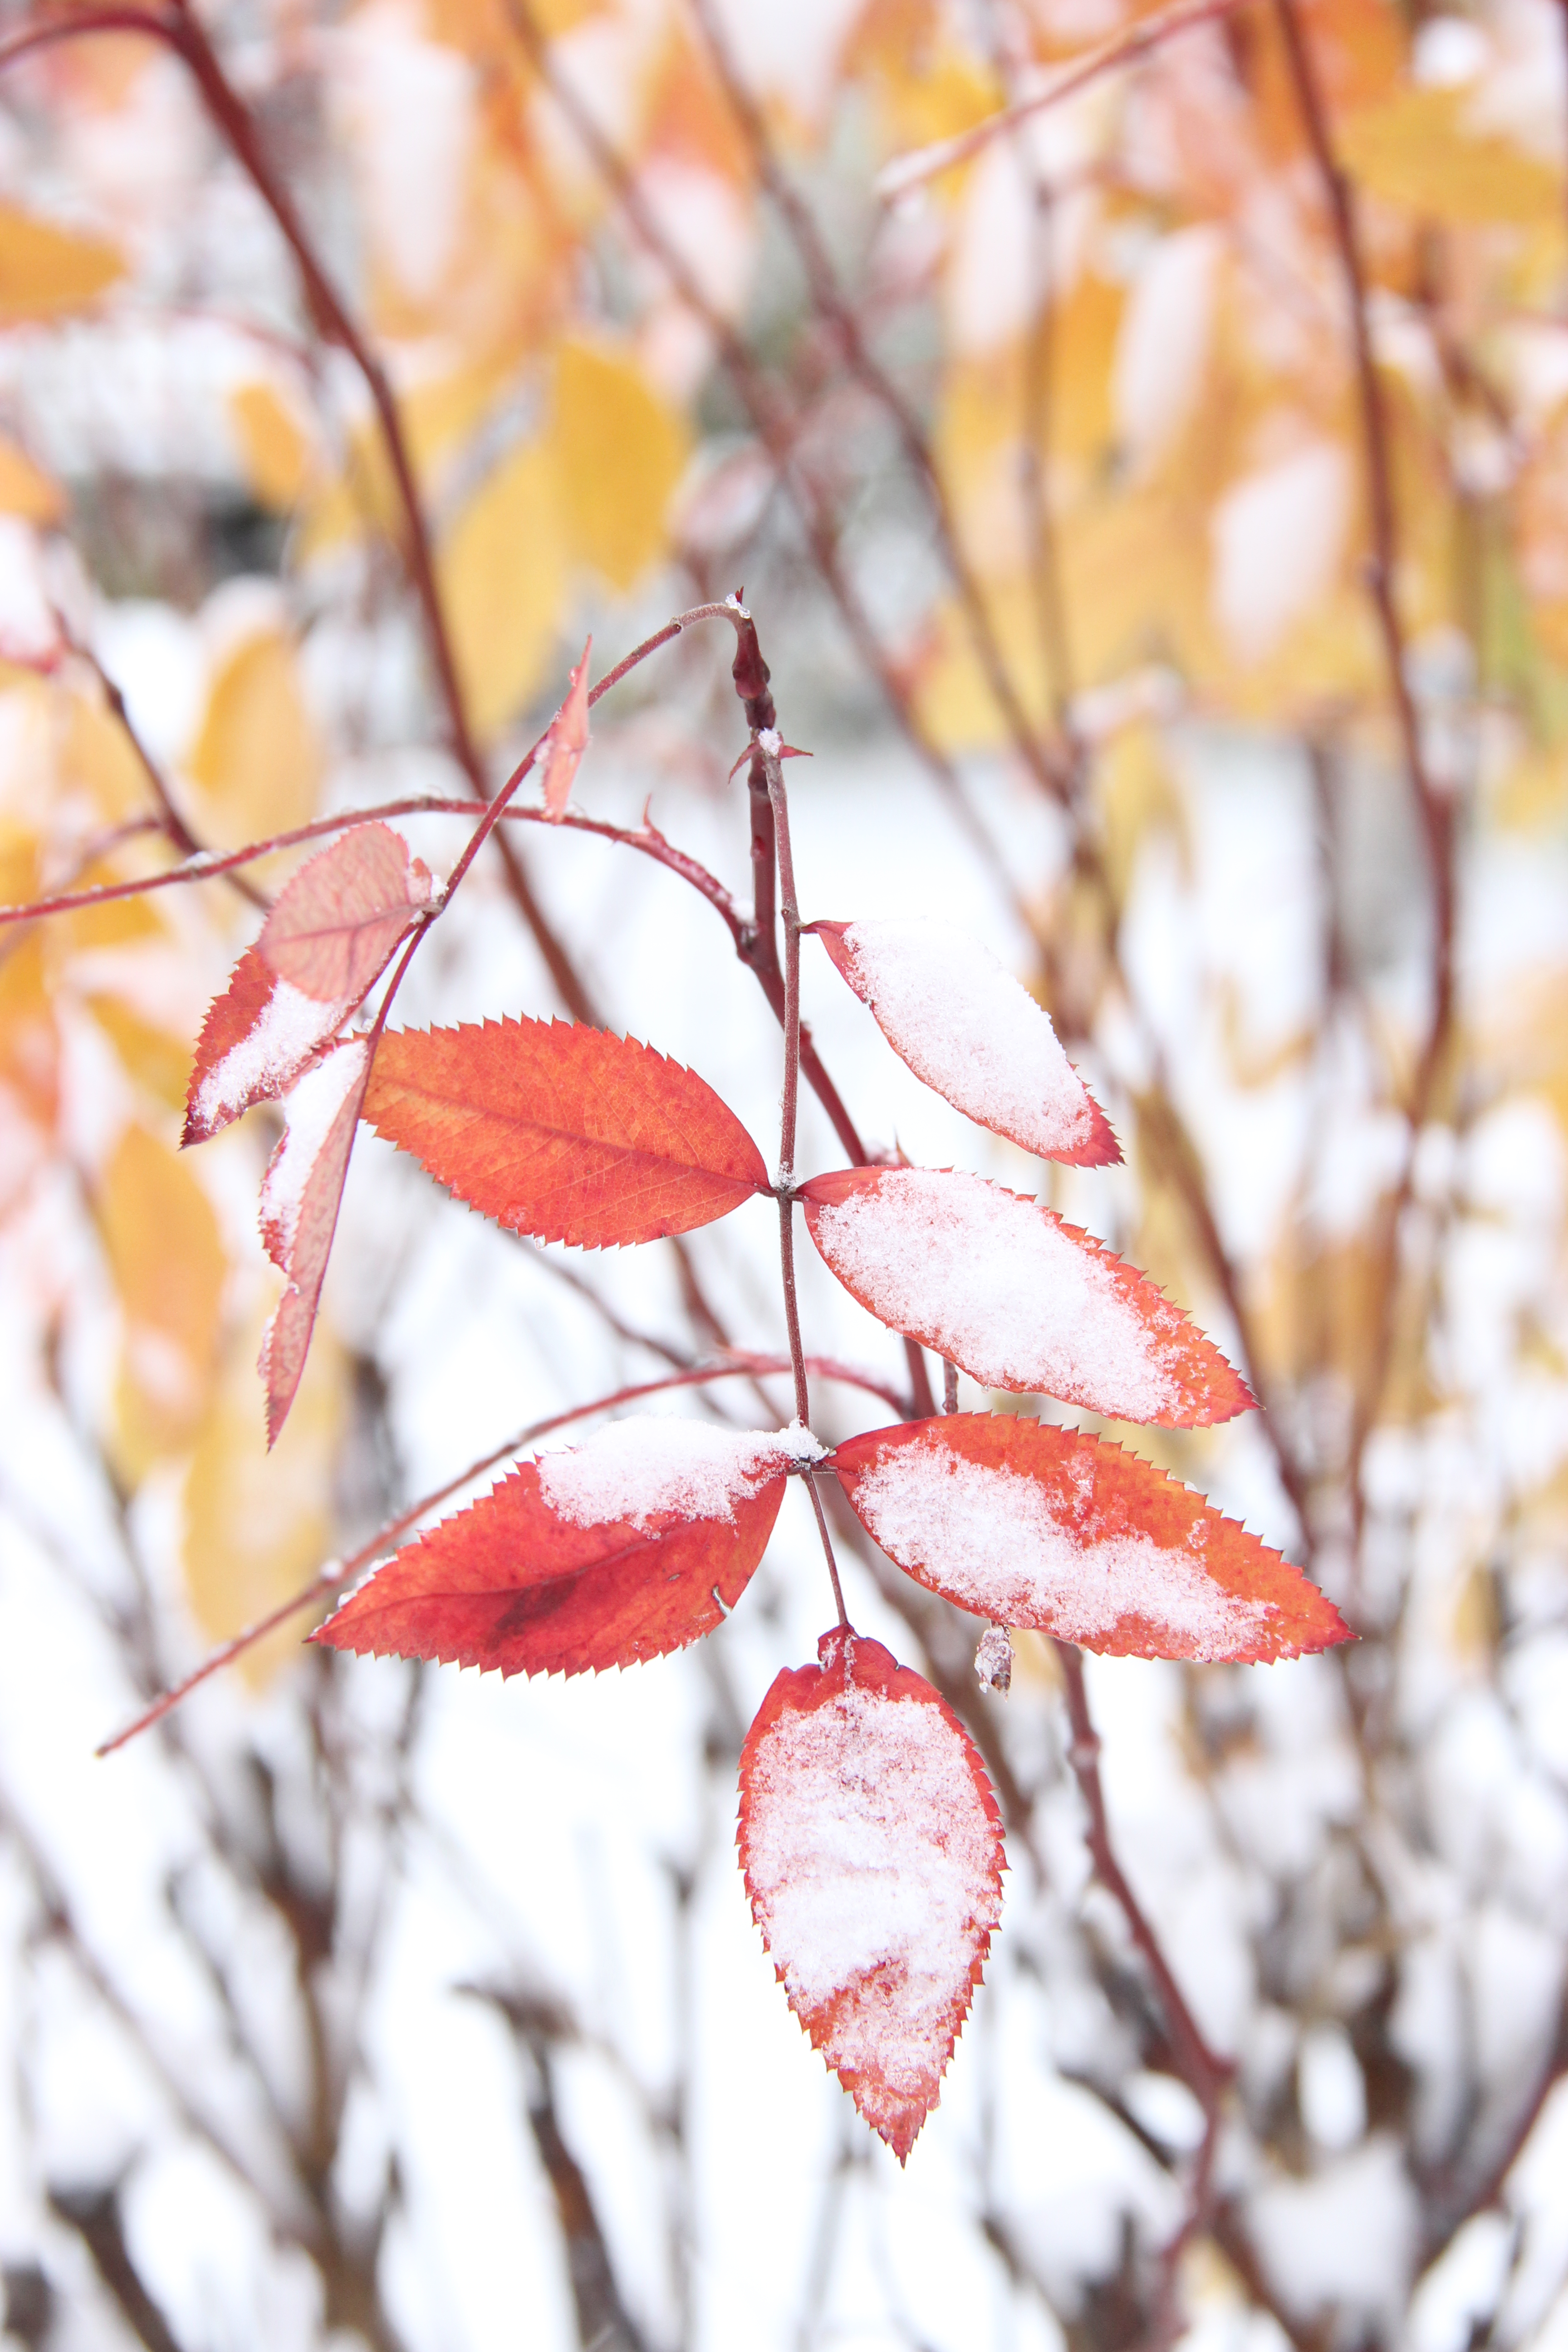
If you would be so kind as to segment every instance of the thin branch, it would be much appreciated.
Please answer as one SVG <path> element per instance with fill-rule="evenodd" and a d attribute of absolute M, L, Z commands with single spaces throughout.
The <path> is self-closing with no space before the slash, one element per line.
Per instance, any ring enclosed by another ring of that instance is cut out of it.
<path fill-rule="evenodd" d="M 1381 640 L 1388 690 L 1395 713 L 1408 785 L 1426 836 L 1434 906 L 1432 1003 L 1428 1026 L 1405 1107 L 1410 1134 L 1399 1183 L 1385 1213 L 1376 1259 L 1376 1314 L 1369 1367 L 1356 1401 L 1348 1465 L 1352 1507 L 1358 1537 L 1363 1509 L 1360 1465 L 1386 1381 L 1393 1347 L 1400 1229 L 1413 1191 L 1415 1139 L 1427 1117 L 1452 1026 L 1455 905 L 1452 805 L 1429 773 L 1421 740 L 1419 719 L 1407 676 L 1406 646 L 1395 593 L 1397 540 L 1388 424 L 1373 348 L 1366 280 L 1352 188 L 1334 152 L 1325 104 L 1294 0 L 1271 0 L 1298 106 L 1319 175 L 1342 278 L 1349 317 L 1372 541 L 1367 583 Z"/>
<path fill-rule="evenodd" d="M 990 142 L 1086 87 L 1102 74 L 1134 62 L 1174 37 L 1232 13 L 1243 0 L 1178 0 L 1175 4 L 1110 37 L 1059 68 L 1042 89 L 988 117 L 966 131 L 892 160 L 878 174 L 875 192 L 886 202 L 894 201 L 914 187 L 971 159 Z"/>

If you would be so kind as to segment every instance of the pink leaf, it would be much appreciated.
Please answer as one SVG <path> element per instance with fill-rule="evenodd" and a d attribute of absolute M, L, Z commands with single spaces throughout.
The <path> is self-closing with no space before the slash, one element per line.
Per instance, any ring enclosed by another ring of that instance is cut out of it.
<path fill-rule="evenodd" d="M 1238 1376 L 1214 1346 L 1158 1288 L 1096 1241 L 1038 1203 L 973 1175 L 917 1169 L 861 1169 L 824 1175 L 802 1187 L 807 1223 L 816 1246 L 840 1281 L 878 1318 L 954 1361 L 986 1386 L 1052 1395 L 1114 1417 L 1175 1427 L 1228 1420 L 1253 1402 Z"/>
<path fill-rule="evenodd" d="M 431 896 L 431 877 L 397 834 L 379 822 L 358 827 L 300 869 L 284 888 L 256 944 L 240 958 L 226 991 L 210 1007 L 202 1029 L 188 1090 L 184 1144 L 204 1142 L 257 1102 L 281 1097 L 319 1059 L 364 996 Z"/>
<path fill-rule="evenodd" d="M 287 1277 L 287 1286 L 267 1328 L 258 1366 L 267 1391 L 268 1444 L 275 1444 L 295 1395 L 307 1358 L 370 1064 L 369 1042 L 356 1039 L 340 1045 L 308 1073 L 295 1088 L 289 1108 L 289 1126 L 268 1165 L 261 1190 L 260 1225 L 267 1252 Z"/>
<path fill-rule="evenodd" d="M 342 1007 L 338 1021 L 363 997 L 419 913 L 429 905 L 433 893 L 431 872 L 391 827 L 378 821 L 355 827 L 301 867 L 289 881 L 268 916 L 257 944 L 263 960 L 273 973 L 312 999 Z"/>
<path fill-rule="evenodd" d="M 917 1075 L 968 1116 L 1042 1157 L 1080 1166 L 1120 1161 L 1121 1152 L 1110 1125 L 1058 1042 L 1049 1016 L 985 947 L 952 926 L 924 920 L 811 924 L 847 983 L 867 1003 L 893 1048 Z"/>
<path fill-rule="evenodd" d="M 938 2093 L 1000 1914 L 1003 1849 L 999 1811 L 980 1757 L 957 1717 L 935 1690 L 878 1643 L 837 1626 L 819 1643 L 820 1666 L 781 1672 L 763 1701 L 742 1748 L 738 1846 L 752 1908 L 792 2008 L 868 2121 L 903 2162 Z"/>
<path fill-rule="evenodd" d="M 417 1656 L 512 1673 L 579 1673 L 627 1665 L 672 1652 L 711 1632 L 739 1600 L 765 1550 L 795 1451 L 793 1436 L 732 1432 L 689 1421 L 640 1417 L 608 1424 L 576 1450 L 543 1454 L 401 1552 L 371 1578 L 314 1636 L 329 1645 L 363 1654 Z"/>
<path fill-rule="evenodd" d="M 588 636 L 580 663 L 571 669 L 569 689 L 547 732 L 541 762 L 545 814 L 557 820 L 566 812 L 575 777 L 589 740 L 587 671 L 593 638 Z"/>
<path fill-rule="evenodd" d="M 957 1415 L 877 1430 L 840 1444 L 831 1460 L 852 1507 L 879 1545 L 908 1573 L 960 1607 L 1004 1624 L 1031 1628 L 1108 1654 L 1204 1660 L 1263 1661 L 1319 1651 L 1351 1637 L 1334 1608 L 1316 1586 L 1274 1550 L 1149 1463 L 1088 1434 L 1009 1415 Z"/>

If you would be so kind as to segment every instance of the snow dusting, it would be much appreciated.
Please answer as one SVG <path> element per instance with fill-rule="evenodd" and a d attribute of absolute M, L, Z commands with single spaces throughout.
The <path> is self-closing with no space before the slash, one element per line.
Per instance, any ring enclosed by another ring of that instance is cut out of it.
<path fill-rule="evenodd" d="M 820 1706 L 784 1711 L 764 1731 L 752 1756 L 745 1838 L 747 1875 L 754 1911 L 792 2004 L 806 2020 L 830 2066 L 853 2080 L 856 2101 L 876 2126 L 905 2124 L 911 2102 L 929 2106 L 969 2000 L 973 1965 L 1000 1915 L 996 1832 L 973 1779 L 963 1737 L 938 1705 L 850 1683 Z"/>
<path fill-rule="evenodd" d="M 1028 1624 L 1092 1647 L 1133 1616 L 1182 1644 L 1182 1654 L 1206 1660 L 1232 1657 L 1247 1650 L 1278 1613 L 1272 1603 L 1233 1594 L 1206 1573 L 1203 1557 L 1204 1520 L 1196 1520 L 1186 1541 L 1168 1548 L 1142 1531 L 1101 1535 L 1054 1502 L 1041 1482 L 1005 1466 L 982 1465 L 930 1439 L 889 1449 L 857 1484 L 855 1507 L 885 1551 L 906 1568 L 930 1567 L 947 1592 L 978 1613 L 1012 1624 Z"/>
<path fill-rule="evenodd" d="M 269 1251 L 278 1264 L 286 1266 L 293 1252 L 303 1200 L 321 1150 L 339 1115 L 356 1086 L 363 1086 L 368 1066 L 368 1041 L 355 1039 L 338 1047 L 300 1079 L 289 1099 L 287 1131 L 268 1166 L 260 1194 L 260 1223 Z"/>
<path fill-rule="evenodd" d="M 938 920 L 914 919 L 855 922 L 843 930 L 851 983 L 867 1003 L 895 1049 L 921 1079 L 977 1122 L 1005 1133 L 1044 1158 L 1081 1150 L 1091 1144 L 1100 1126 L 1094 1104 L 1058 1040 L 1050 1018 L 990 950 L 964 931 Z"/>
<path fill-rule="evenodd" d="M 812 1213 L 813 1235 L 836 1274 L 893 1328 L 915 1331 L 984 1384 L 1047 1394 L 1121 1418 L 1147 1422 L 1184 1409 L 1183 1383 L 1162 1360 L 1167 1341 L 1184 1328 L 1179 1311 L 1150 1286 L 1148 1318 L 1118 1284 L 1114 1261 L 1075 1240 L 1048 1210 L 984 1179 L 951 1171 L 900 1170 L 884 1172 L 877 1184 Z"/>
<path fill-rule="evenodd" d="M 299 1067 L 331 1038 L 352 1009 L 353 1000 L 321 1001 L 277 978 L 260 1015 L 206 1076 L 195 1094 L 195 1111 L 205 1129 L 213 1129 L 237 1115 L 252 1099 L 285 1093 Z"/>
<path fill-rule="evenodd" d="M 537 1462 L 542 1496 L 560 1517 L 580 1527 L 622 1520 L 642 1530 L 657 1515 L 673 1512 L 687 1517 L 733 1522 L 735 1503 L 752 1496 L 768 1478 L 801 1461 L 819 1458 L 824 1449 L 796 1424 L 780 1433 L 733 1432 L 710 1423 L 658 1416 L 635 1416 L 606 1424 L 573 1449 L 542 1455 Z"/>

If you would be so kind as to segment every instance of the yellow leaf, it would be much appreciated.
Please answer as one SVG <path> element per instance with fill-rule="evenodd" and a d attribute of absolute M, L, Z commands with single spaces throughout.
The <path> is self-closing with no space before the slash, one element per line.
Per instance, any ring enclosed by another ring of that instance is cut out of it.
<path fill-rule="evenodd" d="M 190 1076 L 192 1056 L 189 1038 L 176 1037 L 147 1022 L 121 998 L 106 993 L 94 993 L 85 1000 L 130 1076 L 153 1097 L 172 1109 L 183 1108 Z"/>
<path fill-rule="evenodd" d="M 616 590 L 627 591 L 662 551 L 668 503 L 687 464 L 688 438 L 684 422 L 657 394 L 630 358 L 584 342 L 566 341 L 559 351 L 549 447 L 559 472 L 563 522 L 571 551 L 591 563 Z"/>
<path fill-rule="evenodd" d="M 267 1450 L 260 1389 L 254 1365 L 261 1339 L 259 1324 L 234 1334 L 199 1428 L 184 1488 L 184 1565 L 190 1603 L 204 1631 L 214 1643 L 226 1640 L 303 1587 L 333 1548 L 332 1471 L 343 1415 L 344 1357 L 330 1330 L 319 1321 L 310 1354 L 289 1419 L 272 1452 Z M 299 1650 L 313 1620 L 305 1614 L 247 1654 L 242 1670 L 258 1684 Z"/>
<path fill-rule="evenodd" d="M 310 437 L 292 407 L 274 385 L 260 380 L 236 386 L 228 395 L 230 419 L 251 490 L 260 506 L 283 512 L 299 501 L 311 472 L 313 455 Z"/>
<path fill-rule="evenodd" d="M 63 787 L 80 786 L 89 796 L 98 813 L 111 825 L 133 816 L 153 813 L 148 779 L 124 730 L 95 692 L 70 696 L 58 756 L 59 781 Z"/>
<path fill-rule="evenodd" d="M 58 523 L 65 514 L 66 499 L 59 485 L 39 468 L 18 444 L 8 436 L 0 436 L 0 512 L 14 514 L 42 527 Z"/>
<path fill-rule="evenodd" d="M 1344 163 L 1365 192 L 1419 218 L 1462 226 L 1489 223 L 1531 224 L 1558 214 L 1562 205 L 1561 176 L 1504 136 L 1468 129 L 1464 116 L 1471 96 L 1462 89 L 1407 89 L 1385 103 L 1352 113 L 1341 125 L 1340 144 Z"/>
<path fill-rule="evenodd" d="M 519 446 L 501 461 L 458 515 L 439 553 L 439 583 L 471 723 L 482 739 L 494 738 L 541 683 L 554 648 L 565 583 L 558 471 L 547 445 L 534 442 Z"/>
<path fill-rule="evenodd" d="M 134 1484 L 157 1459 L 187 1444 L 205 1408 L 217 1345 L 226 1264 L 215 1211 L 192 1170 L 169 1146 L 140 1126 L 128 1127 L 103 1173 L 96 1207 L 99 1226 L 124 1319 L 122 1355 L 116 1392 L 112 1450 L 121 1473 Z"/>
<path fill-rule="evenodd" d="M 292 642 L 279 631 L 267 630 L 243 639 L 214 678 L 200 733 L 188 763 L 206 802 L 202 828 L 219 846 L 231 847 L 285 830 L 309 820 L 314 810 L 322 765 L 320 743 L 301 691 Z"/>
<path fill-rule="evenodd" d="M 0 205 L 0 322 L 48 317 L 87 306 L 123 274 L 124 262 L 117 247 L 101 239 L 71 232 L 8 205 Z"/>
<path fill-rule="evenodd" d="M 1093 768 L 1093 788 L 1100 813 L 1106 866 L 1114 901 L 1120 907 L 1125 900 L 1140 849 L 1147 837 L 1157 829 L 1171 829 L 1182 846 L 1184 866 L 1189 860 L 1184 811 L 1172 779 L 1157 729 L 1143 722 L 1121 730 L 1101 752 Z"/>
<path fill-rule="evenodd" d="M 0 1072 L 37 1127 L 46 1130 L 53 1129 L 58 1108 L 58 1037 L 54 1020 L 43 930 L 10 934 L 14 943 L 0 948 Z"/>

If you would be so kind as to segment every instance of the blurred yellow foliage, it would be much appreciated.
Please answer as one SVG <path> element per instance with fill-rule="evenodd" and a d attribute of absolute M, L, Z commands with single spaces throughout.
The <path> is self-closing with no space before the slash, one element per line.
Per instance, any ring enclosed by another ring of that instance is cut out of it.
<path fill-rule="evenodd" d="M 203 820 L 209 836 L 221 846 L 233 846 L 297 826 L 314 813 L 322 771 L 322 750 L 303 696 L 293 643 L 281 630 L 265 629 L 247 635 L 228 654 L 211 683 L 205 717 L 187 764 L 204 799 Z"/>
<path fill-rule="evenodd" d="M 184 1448 L 205 1408 L 217 1349 L 227 1262 L 216 1214 L 190 1164 L 146 1128 L 128 1126 L 103 1171 L 95 1203 L 102 1241 L 123 1318 L 123 1339 L 115 1400 L 112 1447 L 121 1475 L 134 1484 L 158 1458 Z"/>
<path fill-rule="evenodd" d="M 89 305 L 123 275 L 124 260 L 116 247 L 101 238 L 77 234 L 10 205 L 0 205 L 0 321 L 42 319 Z"/>

